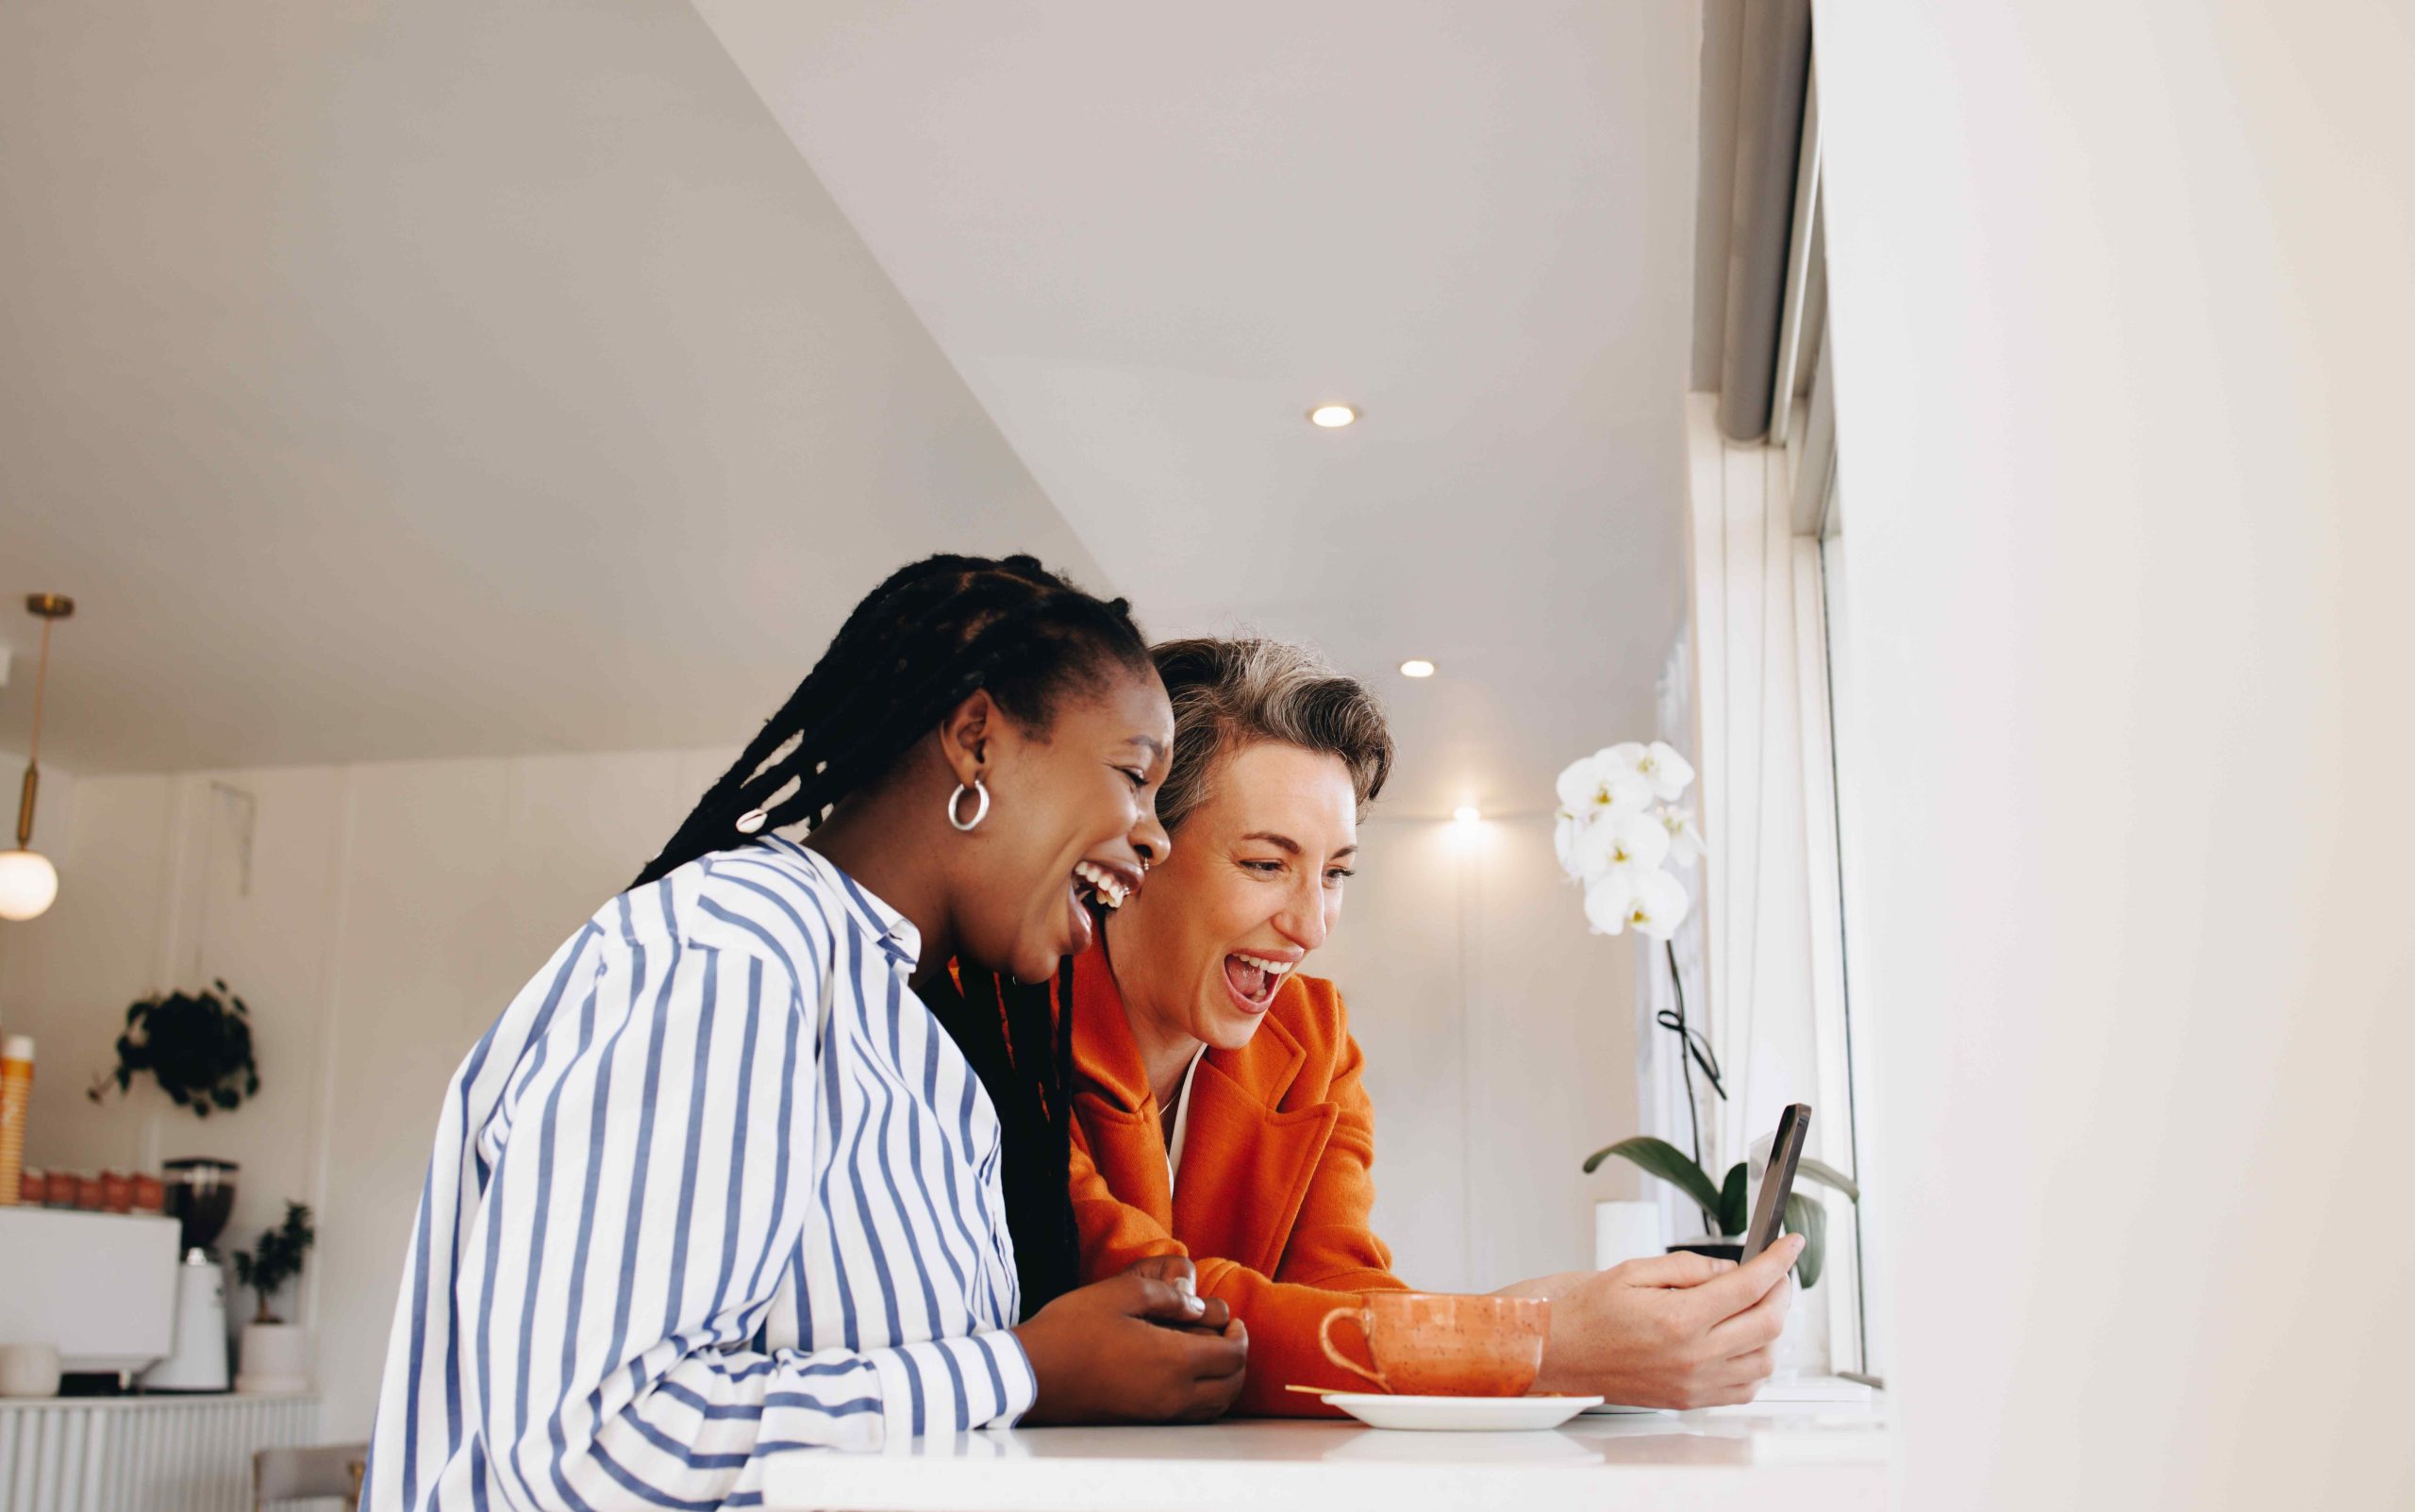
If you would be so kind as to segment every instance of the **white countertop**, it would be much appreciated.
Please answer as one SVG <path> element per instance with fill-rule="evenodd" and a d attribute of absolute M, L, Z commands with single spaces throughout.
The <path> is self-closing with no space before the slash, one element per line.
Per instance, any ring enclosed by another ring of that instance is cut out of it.
<path fill-rule="evenodd" d="M 1879 1507 L 1886 1500 L 1888 1449 L 1881 1410 L 1873 1404 L 1780 1404 L 1704 1413 L 1582 1418 L 1555 1432 L 1503 1434 L 1384 1432 L 1343 1421 L 1241 1421 L 1189 1427 L 1017 1429 L 914 1440 L 880 1455 L 805 1452 L 781 1456 L 766 1467 L 765 1504 L 776 1512 L 1341 1512 L 1364 1507 L 1540 1512 L 1746 1507 L 1801 1512 Z"/>

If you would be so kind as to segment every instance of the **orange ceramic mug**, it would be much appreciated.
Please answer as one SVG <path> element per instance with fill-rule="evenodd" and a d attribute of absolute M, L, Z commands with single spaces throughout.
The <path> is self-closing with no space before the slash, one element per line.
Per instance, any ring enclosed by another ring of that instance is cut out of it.
<path fill-rule="evenodd" d="M 1333 1364 L 1367 1380 L 1384 1392 L 1409 1395 L 1513 1396 L 1526 1393 L 1539 1372 L 1547 1335 L 1550 1304 L 1544 1299 L 1375 1291 L 1364 1294 L 1358 1306 L 1336 1308 L 1320 1324 L 1320 1343 Z M 1357 1321 L 1367 1346 L 1371 1366 L 1360 1366 L 1344 1355 L 1334 1342 L 1333 1324 L 1346 1318 Z"/>

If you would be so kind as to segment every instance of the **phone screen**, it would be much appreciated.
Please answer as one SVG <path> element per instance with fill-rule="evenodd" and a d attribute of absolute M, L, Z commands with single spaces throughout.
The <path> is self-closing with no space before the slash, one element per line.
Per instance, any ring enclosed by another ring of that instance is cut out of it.
<path fill-rule="evenodd" d="M 1782 1230 L 1783 1216 L 1807 1136 L 1812 1109 L 1807 1105 L 1798 1104 L 1788 1106 L 1782 1114 L 1740 1257 L 1749 1262 L 1774 1242 Z"/>

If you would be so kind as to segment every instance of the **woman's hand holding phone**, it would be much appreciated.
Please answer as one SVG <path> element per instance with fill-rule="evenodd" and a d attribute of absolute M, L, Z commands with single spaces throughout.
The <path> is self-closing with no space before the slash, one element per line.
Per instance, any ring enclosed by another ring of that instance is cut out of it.
<path fill-rule="evenodd" d="M 1015 1331 L 1038 1381 L 1038 1399 L 1025 1421 L 1032 1422 L 1204 1421 L 1227 1411 L 1242 1387 L 1247 1354 L 1246 1331 L 1223 1302 L 1195 1296 L 1191 1261 L 1169 1255 L 1142 1261 L 1120 1276 L 1071 1291 L 1050 1303 Z"/>
<path fill-rule="evenodd" d="M 1742 1266 L 1685 1252 L 1639 1259 L 1605 1271 L 1555 1279 L 1549 1340 L 1537 1391 L 1596 1393 L 1621 1404 L 1684 1409 L 1750 1402 L 1774 1367 L 1773 1346 L 1782 1330 L 1792 1288 L 1786 1277 L 1804 1245 L 1800 1236 L 1788 1235 Z"/>

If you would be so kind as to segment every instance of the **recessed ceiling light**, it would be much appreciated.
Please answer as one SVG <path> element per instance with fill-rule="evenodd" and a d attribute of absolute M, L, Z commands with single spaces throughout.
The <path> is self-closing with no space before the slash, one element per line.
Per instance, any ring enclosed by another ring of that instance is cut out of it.
<path fill-rule="evenodd" d="M 1307 417 L 1314 425 L 1325 428 L 1337 428 L 1349 425 L 1358 418 L 1358 412 L 1349 405 L 1328 404 L 1316 407 L 1309 411 Z"/>
<path fill-rule="evenodd" d="M 1409 658 L 1400 664 L 1399 671 L 1402 675 L 1412 678 L 1427 678 L 1435 674 L 1436 667 L 1432 661 L 1424 658 Z"/>
<path fill-rule="evenodd" d="M 1462 806 L 1455 809 L 1454 818 L 1458 823 L 1471 825 L 1480 822 L 1482 816 L 1479 808 L 1473 806 Z"/>

